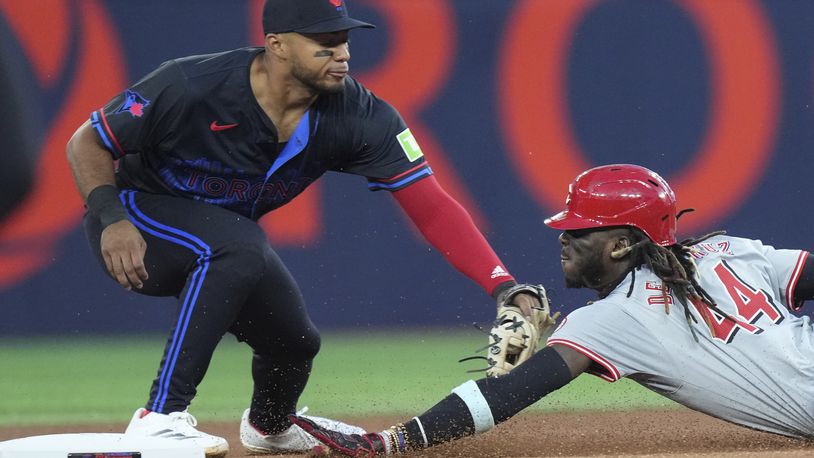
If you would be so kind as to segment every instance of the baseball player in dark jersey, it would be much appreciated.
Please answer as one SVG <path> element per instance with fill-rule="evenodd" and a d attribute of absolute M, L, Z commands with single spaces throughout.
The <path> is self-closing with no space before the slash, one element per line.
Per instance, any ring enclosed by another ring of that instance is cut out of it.
<path fill-rule="evenodd" d="M 580 175 L 569 187 L 565 210 L 545 221 L 548 226 L 564 231 L 559 239 L 562 246 L 561 263 L 567 287 L 594 289 L 600 298 L 570 313 L 548 339 L 546 347 L 506 375 L 467 382 L 452 390 L 451 394 L 423 414 L 381 432 L 362 435 L 333 431 L 304 418 L 293 420 L 336 451 L 358 457 L 400 453 L 487 431 L 586 371 L 611 383 L 625 376 L 666 397 L 695 410 L 750 428 L 797 438 L 814 439 L 814 327 L 809 317 L 789 313 L 800 309 L 804 301 L 814 299 L 814 259 L 804 250 L 776 249 L 757 240 L 726 236 L 721 231 L 681 242 L 676 241 L 676 200 L 671 188 L 659 175 L 642 167 L 623 163 L 593 168 Z"/>
<path fill-rule="evenodd" d="M 90 245 L 110 275 L 124 288 L 148 295 L 178 297 L 178 313 L 146 406 L 135 413 L 126 433 L 189 438 L 205 446 L 211 456 L 228 451 L 227 441 L 195 430 L 195 419 L 186 412 L 221 337 L 228 331 L 253 348 L 253 396 L 241 422 L 241 440 L 250 451 L 271 452 L 307 450 L 317 443 L 288 419 L 302 393 L 321 339 L 307 314 L 299 288 L 266 239 L 255 220 L 292 200 L 328 170 L 364 176 L 371 190 L 388 190 L 427 239 L 459 270 L 495 297 L 516 283 L 473 223 L 468 213 L 439 186 L 419 146 L 397 111 L 349 76 L 349 29 L 374 27 L 349 17 L 343 0 L 267 0 L 264 9 L 265 46 L 170 60 L 110 101 L 77 130 L 66 148 L 78 188 L 89 209 L 84 222 Z M 322 424 L 353 433 L 360 429 L 318 418 Z M 535 300 L 528 295 L 517 302 Z"/>

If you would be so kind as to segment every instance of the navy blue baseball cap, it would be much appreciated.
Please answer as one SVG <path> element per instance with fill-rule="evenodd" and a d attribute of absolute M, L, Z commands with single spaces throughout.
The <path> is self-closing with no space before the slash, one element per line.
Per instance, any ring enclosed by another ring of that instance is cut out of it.
<path fill-rule="evenodd" d="M 319 33 L 334 32 L 358 28 L 372 28 L 376 26 L 349 17 L 345 0 L 266 0 L 263 11 L 263 29 L 265 34 L 274 33 L 296 32 L 303 33 Z"/>

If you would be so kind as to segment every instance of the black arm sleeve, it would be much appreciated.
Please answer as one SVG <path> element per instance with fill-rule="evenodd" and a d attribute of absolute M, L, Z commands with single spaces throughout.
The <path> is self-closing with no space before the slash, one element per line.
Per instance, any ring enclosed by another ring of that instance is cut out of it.
<path fill-rule="evenodd" d="M 794 303 L 801 303 L 805 301 L 814 299 L 814 256 L 809 255 L 804 266 L 794 292 Z"/>
<path fill-rule="evenodd" d="M 490 408 L 495 424 L 503 422 L 548 394 L 568 384 L 572 379 L 568 366 L 556 350 L 547 346 L 523 364 L 513 370 L 509 374 L 496 378 L 484 378 L 475 382 Z M 430 446 L 474 434 L 475 430 L 473 419 L 468 406 L 457 394 L 453 393 L 418 417 L 426 435 L 427 441 Z M 411 432 L 414 438 L 420 433 L 417 429 Z"/>
<path fill-rule="evenodd" d="M 547 347 L 534 354 L 530 359 L 507 374 L 496 378 L 484 378 L 476 382 L 491 409 L 495 424 L 505 421 L 550 393 L 568 384 L 572 379 L 570 371 L 564 360 L 554 348 Z"/>

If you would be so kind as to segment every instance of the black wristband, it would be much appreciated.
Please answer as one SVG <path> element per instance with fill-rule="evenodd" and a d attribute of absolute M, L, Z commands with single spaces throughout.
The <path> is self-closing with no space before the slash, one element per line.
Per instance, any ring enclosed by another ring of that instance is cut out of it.
<path fill-rule="evenodd" d="M 86 205 L 90 213 L 98 217 L 101 223 L 103 229 L 112 224 L 129 218 L 126 210 L 119 198 L 119 191 L 114 185 L 102 185 L 93 189 L 88 195 Z"/>
<path fill-rule="evenodd" d="M 518 284 L 515 280 L 510 280 L 505 282 L 501 283 L 493 290 L 491 295 L 493 299 L 497 300 L 503 292 Z"/>

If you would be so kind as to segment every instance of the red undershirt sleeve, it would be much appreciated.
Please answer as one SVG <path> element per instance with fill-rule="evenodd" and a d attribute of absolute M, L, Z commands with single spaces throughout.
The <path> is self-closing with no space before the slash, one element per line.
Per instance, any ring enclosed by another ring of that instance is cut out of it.
<path fill-rule="evenodd" d="M 429 176 L 407 187 L 392 193 L 401 207 L 431 245 L 444 255 L 448 262 L 458 270 L 481 286 L 486 292 L 494 297 L 505 288 L 516 283 L 478 228 L 467 211 L 441 188 L 434 176 Z"/>

